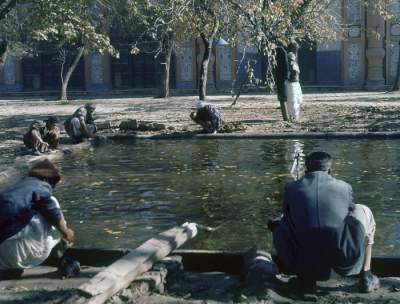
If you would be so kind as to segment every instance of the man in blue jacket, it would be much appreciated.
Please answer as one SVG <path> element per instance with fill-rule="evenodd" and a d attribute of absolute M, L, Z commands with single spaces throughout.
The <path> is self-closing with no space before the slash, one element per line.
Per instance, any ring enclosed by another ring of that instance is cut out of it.
<path fill-rule="evenodd" d="M 269 227 L 273 232 L 274 245 L 277 252 L 277 259 L 278 265 L 285 273 L 298 275 L 292 282 L 304 292 L 313 292 L 316 288 L 316 281 L 329 279 L 331 269 L 344 276 L 360 274 L 359 287 L 360 292 L 371 292 L 379 287 L 379 279 L 371 273 L 370 267 L 375 230 L 375 222 L 371 211 L 366 205 L 354 204 L 351 186 L 345 182 L 331 177 L 332 157 L 326 152 L 315 152 L 306 157 L 306 174 L 299 180 L 289 183 L 285 187 L 283 206 L 283 217 L 278 221 L 269 223 Z"/>
<path fill-rule="evenodd" d="M 60 174 L 58 170 L 48 159 L 36 163 L 30 170 L 28 176 L 4 191 L 0 193 L 0 279 L 7 279 L 12 278 L 15 273 L 16 277 L 20 276 L 25 268 L 30 268 L 38 265 L 48 258 L 53 248 L 60 243 L 61 239 L 58 232 L 60 232 L 64 242 L 71 244 L 74 240 L 74 231 L 68 228 L 57 200 L 52 194 L 52 190 L 60 180 Z"/>

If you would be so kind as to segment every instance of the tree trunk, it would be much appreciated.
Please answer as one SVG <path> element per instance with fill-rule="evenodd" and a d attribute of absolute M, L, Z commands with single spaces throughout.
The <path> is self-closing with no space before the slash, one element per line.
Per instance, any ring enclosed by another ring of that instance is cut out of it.
<path fill-rule="evenodd" d="M 8 45 L 7 41 L 1 41 L 0 44 L 0 70 L 2 70 L 4 66 L 5 62 L 6 61 L 9 49 L 8 50 Z"/>
<path fill-rule="evenodd" d="M 199 93 L 199 99 L 201 100 L 205 100 L 206 98 L 207 84 L 208 66 L 211 53 L 212 43 L 212 39 L 209 39 L 203 34 L 201 34 L 201 38 L 203 42 L 204 48 L 204 52 L 201 65 L 200 72 Z"/>
<path fill-rule="evenodd" d="M 84 46 L 78 48 L 78 51 L 72 63 L 69 67 L 64 77 L 61 77 L 61 81 L 62 83 L 61 87 L 60 100 L 66 101 L 67 99 L 67 92 L 68 84 L 72 74 L 77 66 L 84 52 L 85 48 Z"/>
<path fill-rule="evenodd" d="M 166 35 L 165 40 L 163 44 L 165 54 L 164 55 L 165 62 L 162 63 L 162 70 L 163 68 L 160 90 L 160 98 L 164 98 L 169 97 L 170 93 L 170 69 L 172 53 L 174 48 L 174 38 L 172 33 L 170 33 Z"/>
<path fill-rule="evenodd" d="M 397 69 L 395 78 L 391 91 L 398 91 L 400 88 L 400 57 L 400 40 L 399 42 L 399 59 L 397 65 Z"/>

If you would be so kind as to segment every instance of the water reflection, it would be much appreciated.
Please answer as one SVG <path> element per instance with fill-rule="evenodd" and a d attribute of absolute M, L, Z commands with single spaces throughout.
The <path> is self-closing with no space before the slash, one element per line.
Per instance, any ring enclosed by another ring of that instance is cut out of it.
<path fill-rule="evenodd" d="M 400 213 L 398 189 L 400 168 L 399 164 L 400 146 L 398 141 L 366 140 L 353 141 L 335 140 L 199 140 L 189 141 L 141 141 L 131 145 L 121 145 L 103 146 L 76 154 L 70 155 L 62 162 L 63 182 L 56 190 L 70 224 L 77 232 L 77 245 L 103 247 L 134 247 L 155 234 L 174 225 L 190 221 L 221 228 L 210 234 L 202 234 L 189 245 L 193 248 L 214 249 L 241 249 L 253 246 L 267 250 L 271 249 L 271 237 L 266 228 L 267 220 L 281 213 L 281 205 L 284 183 L 297 177 L 297 162 L 293 173 L 294 156 L 300 155 L 298 170 L 300 176 L 304 168 L 304 156 L 310 152 L 320 150 L 329 151 L 334 157 L 334 175 L 352 184 L 356 201 L 370 206 L 375 214 L 378 227 L 376 252 L 380 254 L 400 253 L 399 225 Z"/>

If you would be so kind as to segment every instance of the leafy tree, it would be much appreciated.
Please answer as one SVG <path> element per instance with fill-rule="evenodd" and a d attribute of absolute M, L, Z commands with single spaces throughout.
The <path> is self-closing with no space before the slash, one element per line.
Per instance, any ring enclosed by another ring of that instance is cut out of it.
<path fill-rule="evenodd" d="M 341 32 L 336 6 L 338 0 L 225 0 L 230 4 L 228 15 L 237 17 L 237 27 L 241 34 L 237 38 L 249 45 L 254 45 L 257 49 L 260 56 L 265 62 L 266 70 L 263 81 L 267 84 L 267 88 L 272 89 L 274 86 L 274 80 L 273 71 L 276 66 L 276 50 L 278 46 L 287 46 L 291 39 L 299 42 L 306 41 L 315 42 L 313 41 L 336 40 Z M 286 106 L 284 102 L 281 105 L 283 119 L 287 120 Z"/>
<path fill-rule="evenodd" d="M 8 14 L 11 11 L 16 7 L 18 1 L 16 0 L 1 0 L 0 3 L 0 21 L 4 19 Z"/>
<path fill-rule="evenodd" d="M 230 21 L 237 17 L 233 15 L 229 15 L 227 6 L 228 2 L 225 0 L 192 0 L 190 7 L 190 13 L 186 15 L 186 19 L 185 22 L 193 35 L 199 37 L 204 45 L 204 51 L 200 69 L 199 94 L 199 100 L 205 100 L 206 98 L 208 67 L 214 41 L 218 36 L 220 34 L 228 32 Z"/>
<path fill-rule="evenodd" d="M 28 51 L 29 47 L 25 38 L 23 34 L 24 21 L 23 14 L 25 14 L 24 6 L 18 6 L 17 0 L 4 0 L 0 2 L 0 68 L 2 68 L 6 60 L 8 54 L 12 54 L 16 57 L 22 56 Z"/>
<path fill-rule="evenodd" d="M 160 89 L 160 97 L 168 97 L 170 93 L 169 89 L 170 83 L 170 69 L 172 56 L 173 52 L 176 47 L 176 42 L 188 37 L 187 27 L 185 25 L 185 16 L 188 12 L 190 0 L 143 0 L 139 1 L 135 0 L 128 0 L 128 7 L 134 19 L 138 21 L 144 30 L 137 40 L 133 43 L 132 50 L 132 54 L 138 54 L 141 50 L 140 43 L 142 39 L 149 39 L 156 42 L 156 48 L 152 50 L 155 54 L 155 57 L 160 59 L 162 67 L 162 77 Z"/>
<path fill-rule="evenodd" d="M 61 87 L 60 100 L 67 100 L 67 89 L 70 78 L 84 53 L 90 51 L 102 54 L 108 53 L 114 56 L 118 56 L 118 53 L 111 44 L 108 34 L 107 17 L 111 9 L 112 1 L 108 2 L 105 0 L 76 0 L 72 1 L 58 0 L 31 0 L 31 13 L 31 34 L 34 40 L 48 42 L 54 45 L 59 49 L 61 68 L 60 76 L 61 78 Z M 66 50 L 72 50 L 74 57 L 70 65 L 66 68 Z"/>

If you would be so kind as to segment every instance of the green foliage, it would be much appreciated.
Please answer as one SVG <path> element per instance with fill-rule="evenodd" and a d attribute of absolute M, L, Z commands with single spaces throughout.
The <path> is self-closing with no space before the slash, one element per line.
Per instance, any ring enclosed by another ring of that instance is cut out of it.
<path fill-rule="evenodd" d="M 338 0 L 277 0 L 273 1 L 269 0 L 225 0 L 230 3 L 228 16 L 236 16 L 236 30 L 241 33 L 235 37 L 235 41 L 243 42 L 249 46 L 253 45 L 257 48 L 259 53 L 266 60 L 267 68 L 267 73 L 264 80 L 269 88 L 274 88 L 274 78 L 272 72 L 276 64 L 276 47 L 280 45 L 287 46 L 292 39 L 298 42 L 307 41 L 311 42 L 318 41 L 328 41 L 337 39 L 341 34 L 340 13 L 337 9 Z"/>
<path fill-rule="evenodd" d="M 58 0 L 32 0 L 31 5 L 31 23 L 30 25 L 32 38 L 38 41 L 45 41 L 56 44 L 59 47 L 66 45 L 77 47 L 84 47 L 98 53 L 103 54 L 108 53 L 117 57 L 118 53 L 111 44 L 108 35 L 107 21 L 108 3 L 94 0 L 76 0 L 72 1 Z"/>

